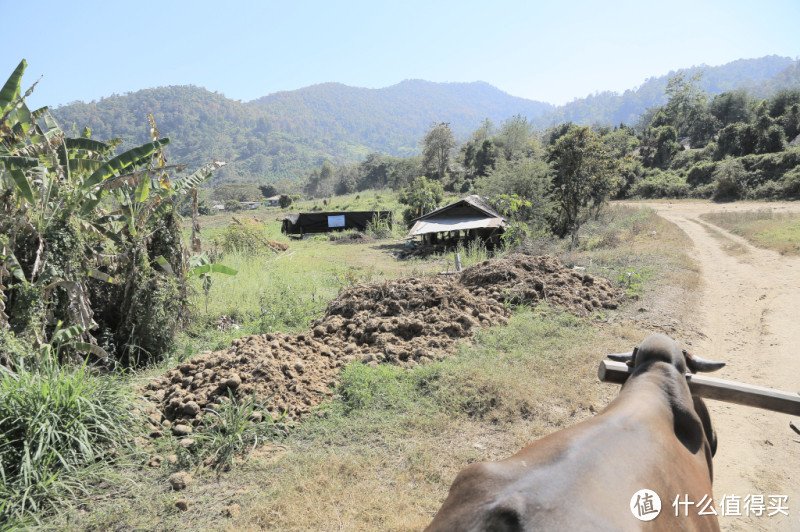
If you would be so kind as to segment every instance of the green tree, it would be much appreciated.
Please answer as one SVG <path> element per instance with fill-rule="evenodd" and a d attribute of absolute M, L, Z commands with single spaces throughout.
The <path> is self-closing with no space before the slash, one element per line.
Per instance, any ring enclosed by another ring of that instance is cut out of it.
<path fill-rule="evenodd" d="M 246 202 L 249 201 L 257 201 L 261 199 L 263 195 L 258 185 L 254 183 L 245 183 L 239 182 L 237 183 L 225 183 L 215 188 L 213 194 L 214 199 L 224 202 L 229 200 Z"/>
<path fill-rule="evenodd" d="M 689 128 L 698 115 L 702 113 L 707 99 L 707 95 L 700 85 L 703 72 L 698 72 L 687 78 L 688 72 L 681 72 L 669 78 L 665 92 L 669 99 L 663 110 L 671 123 L 676 129 L 678 136 L 685 136 L 689 134 Z"/>
<path fill-rule="evenodd" d="M 292 197 L 289 195 L 284 194 L 280 196 L 279 201 L 279 206 L 284 209 L 285 209 L 292 205 L 294 201 Z"/>
<path fill-rule="evenodd" d="M 480 145 L 485 141 L 489 139 L 492 135 L 494 130 L 494 125 L 488 117 L 481 121 L 481 126 L 476 130 L 472 134 L 472 140 L 475 141 L 475 144 Z"/>
<path fill-rule="evenodd" d="M 618 163 L 599 136 L 586 127 L 576 127 L 560 138 L 548 151 L 548 159 L 554 172 L 552 190 L 552 196 L 556 204 L 557 218 L 554 229 L 559 236 L 571 235 L 571 246 L 576 245 L 578 229 L 593 210 L 597 214 L 615 187 L 615 173 L 618 168 Z"/>
<path fill-rule="evenodd" d="M 406 223 L 435 209 L 443 199 L 444 195 L 444 191 L 441 182 L 434 180 L 428 180 L 424 175 L 414 180 L 414 182 L 401 191 L 399 202 L 409 206 L 404 212 L 403 216 Z"/>
<path fill-rule="evenodd" d="M 751 103 L 746 90 L 742 89 L 741 90 L 731 91 L 716 95 L 709 104 L 709 111 L 715 118 L 721 122 L 721 127 L 738 122 L 749 122 L 752 117 Z"/>
<path fill-rule="evenodd" d="M 532 126 L 527 120 L 527 118 L 518 114 L 503 122 L 499 133 L 496 138 L 497 142 L 502 148 L 503 154 L 506 160 L 510 160 L 524 157 L 529 147 L 532 131 Z"/>
<path fill-rule="evenodd" d="M 432 125 L 425 137 L 423 141 L 423 160 L 422 164 L 426 171 L 435 173 L 436 177 L 440 180 L 444 178 L 447 172 L 449 165 L 451 156 L 451 152 L 456 146 L 453 134 L 449 127 L 449 123 L 441 122 L 442 123 Z"/>
<path fill-rule="evenodd" d="M 275 186 L 271 184 L 265 185 L 259 185 L 258 187 L 263 197 L 266 198 L 277 196 L 278 192 Z"/>
<path fill-rule="evenodd" d="M 729 200 L 740 199 L 744 197 L 747 187 L 747 173 L 740 160 L 728 158 L 716 164 L 712 177 L 714 184 L 714 200 Z"/>
<path fill-rule="evenodd" d="M 530 201 L 538 208 L 539 204 L 548 202 L 547 197 L 551 185 L 550 174 L 550 169 L 545 162 L 537 158 L 530 158 L 507 162 L 502 162 L 486 177 L 476 182 L 476 187 L 481 195 L 492 197 L 506 194 L 515 195 L 524 200 Z"/>

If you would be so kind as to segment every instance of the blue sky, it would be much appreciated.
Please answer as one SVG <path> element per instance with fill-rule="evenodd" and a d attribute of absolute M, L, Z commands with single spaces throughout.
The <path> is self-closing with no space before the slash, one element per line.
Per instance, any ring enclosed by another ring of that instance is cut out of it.
<path fill-rule="evenodd" d="M 22 83 L 26 88 L 43 75 L 28 103 L 33 107 L 91 100 L 155 86 L 193 84 L 244 102 L 272 93 L 330 81 L 374 89 L 416 78 L 440 82 L 485 81 L 513 95 L 560 104 L 601 90 L 621 91 L 638 86 L 647 78 L 692 65 L 720 65 L 736 59 L 773 55 L 800 57 L 800 0 L 722 1 L 534 1 L 338 1 L 294 0 L 247 2 L 238 1 L 86 1 L 0 0 L 3 52 L 0 62 L 1 84 L 23 57 L 29 65 Z"/>

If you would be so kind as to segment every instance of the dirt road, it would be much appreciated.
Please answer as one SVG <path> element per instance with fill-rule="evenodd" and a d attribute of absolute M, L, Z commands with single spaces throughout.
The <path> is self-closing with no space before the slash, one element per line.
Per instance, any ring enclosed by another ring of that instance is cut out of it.
<path fill-rule="evenodd" d="M 800 390 L 800 257 L 783 257 L 775 252 L 754 247 L 745 240 L 700 220 L 700 214 L 714 211 L 755 210 L 769 207 L 780 212 L 800 212 L 800 204 L 786 203 L 765 204 L 647 203 L 662 216 L 682 229 L 694 242 L 694 257 L 700 265 L 703 282 L 697 307 L 696 328 L 705 336 L 694 343 L 694 351 L 705 358 L 726 361 L 728 365 L 712 376 L 793 392 Z M 739 515 L 720 516 L 722 530 L 800 530 L 800 444 L 792 441 L 798 437 L 788 427 L 791 416 L 742 406 L 707 400 L 718 436 L 719 446 L 714 461 L 714 500 L 719 512 L 724 495 L 740 497 Z M 763 516 L 748 515 L 744 503 L 747 495 L 753 496 L 764 495 Z M 774 495 L 787 495 L 788 516 L 775 512 Z M 731 239 L 739 244 L 736 254 L 730 253 Z"/>

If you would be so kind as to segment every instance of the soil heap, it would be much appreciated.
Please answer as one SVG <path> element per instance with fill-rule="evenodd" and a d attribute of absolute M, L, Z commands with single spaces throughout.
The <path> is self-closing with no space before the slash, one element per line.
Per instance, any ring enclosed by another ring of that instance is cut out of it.
<path fill-rule="evenodd" d="M 506 257 L 489 260 L 465 269 L 460 278 L 461 284 L 467 287 L 480 297 L 487 296 L 495 300 L 517 305 L 522 304 L 534 305 L 543 300 L 549 304 L 561 307 L 575 314 L 584 315 L 602 309 L 616 309 L 621 295 L 620 291 L 605 279 L 564 267 L 557 259 L 551 256 L 540 256 L 536 257 L 520 254 L 513 254 Z"/>
<path fill-rule="evenodd" d="M 504 258 L 488 260 L 468 268 L 459 276 L 407 278 L 352 287 L 330 302 L 324 316 L 314 322 L 309 334 L 289 335 L 280 333 L 248 336 L 235 340 L 228 349 L 212 353 L 207 351 L 149 383 L 145 392 L 170 422 L 181 421 L 197 425 L 202 419 L 204 410 L 233 397 L 242 401 L 255 393 L 257 400 L 266 400 L 266 408 L 274 418 L 285 412 L 292 418 L 300 418 L 330 395 L 340 368 L 356 359 L 370 365 L 385 362 L 408 367 L 453 355 L 458 340 L 472 337 L 476 329 L 507 322 L 510 315 L 509 304 L 535 304 L 542 300 L 579 315 L 603 308 L 616 308 L 621 293 L 606 280 L 568 269 L 551 256 L 535 257 L 515 254 Z"/>

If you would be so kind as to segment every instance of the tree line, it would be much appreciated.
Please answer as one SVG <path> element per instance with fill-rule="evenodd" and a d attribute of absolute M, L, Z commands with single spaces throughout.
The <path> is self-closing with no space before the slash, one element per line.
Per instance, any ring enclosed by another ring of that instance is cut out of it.
<path fill-rule="evenodd" d="M 400 192 L 408 207 L 406 219 L 420 215 L 420 206 L 436 207 L 444 192 L 459 194 L 477 193 L 507 205 L 509 197 L 518 199 L 525 207 L 516 216 L 526 215 L 535 226 L 548 228 L 560 236 L 575 235 L 585 218 L 598 210 L 607 198 L 652 197 L 694 197 L 721 200 L 747 198 L 796 198 L 800 193 L 800 88 L 782 89 L 768 98 L 757 98 L 742 88 L 711 97 L 702 89 L 702 73 L 680 72 L 669 79 L 664 90 L 667 103 L 647 109 L 634 125 L 581 127 L 568 121 L 543 130 L 535 127 L 526 117 L 518 114 L 496 125 L 487 118 L 460 145 L 447 122 L 433 123 L 420 141 L 421 155 L 403 158 L 371 153 L 362 162 L 336 167 L 327 161 L 309 173 L 303 188 L 304 195 L 318 198 L 373 189 L 390 189 Z"/>

